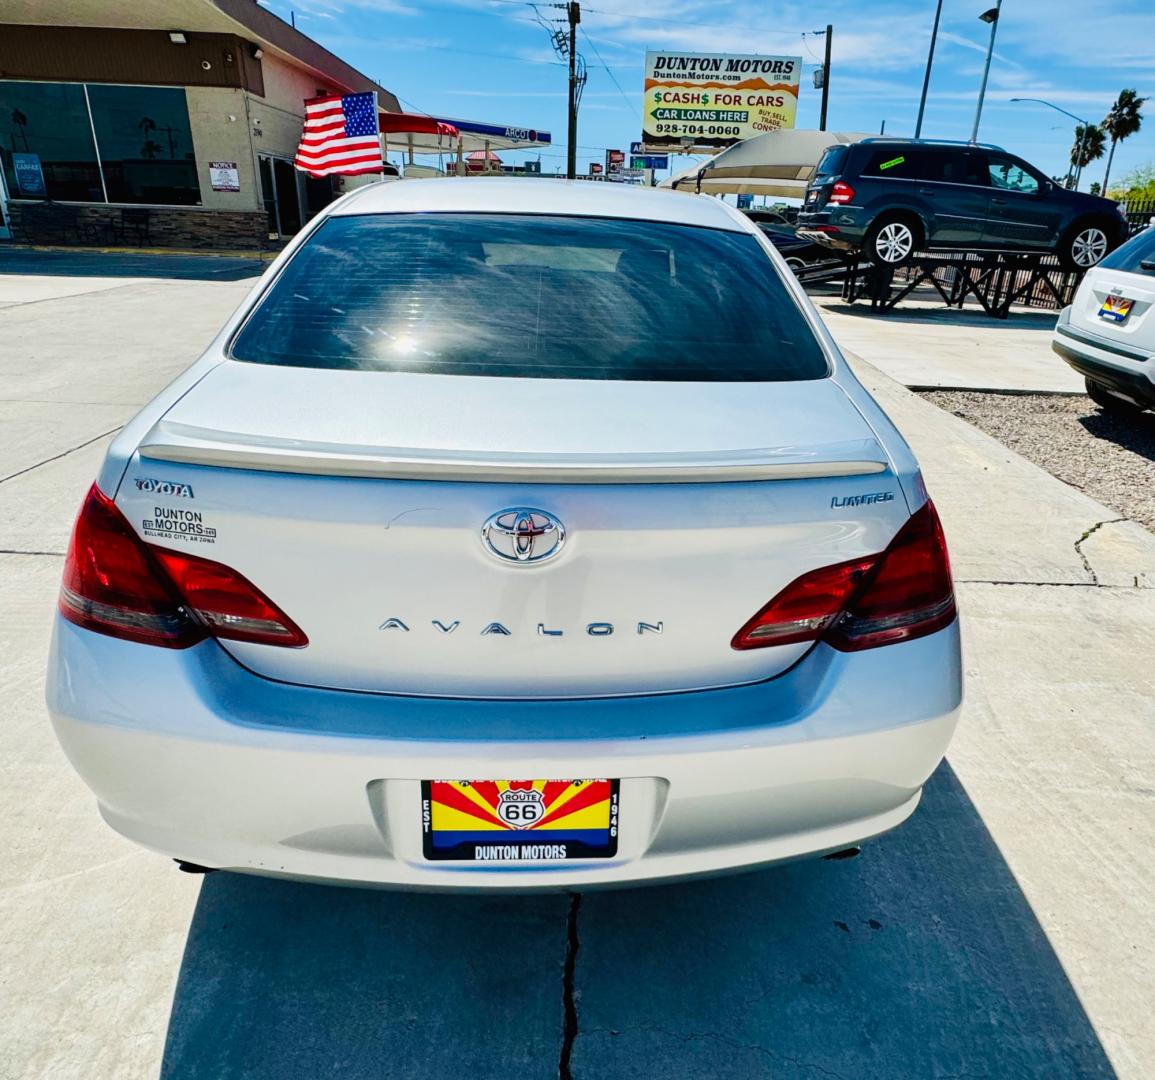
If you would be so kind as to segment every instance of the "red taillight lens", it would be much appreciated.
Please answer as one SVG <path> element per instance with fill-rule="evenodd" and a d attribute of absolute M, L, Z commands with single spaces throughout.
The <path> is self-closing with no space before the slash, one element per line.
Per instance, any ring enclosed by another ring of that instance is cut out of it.
<path fill-rule="evenodd" d="M 840 616 L 850 597 L 864 576 L 873 566 L 879 556 L 871 556 L 864 559 L 850 561 L 809 572 L 790 583 L 737 632 L 732 641 L 732 647 L 739 650 L 818 639 Z"/>
<path fill-rule="evenodd" d="M 841 651 L 855 651 L 924 636 L 949 625 L 957 615 L 945 538 L 934 506 L 929 501 L 908 520 L 883 553 L 811 571 L 794 580 L 752 618 L 732 639 L 732 647 L 739 650 L 822 639 Z"/>
<path fill-rule="evenodd" d="M 272 601 L 243 576 L 225 565 L 191 555 L 151 546 L 150 550 L 173 581 L 187 608 L 214 637 L 281 646 L 300 647 L 308 644 L 307 636 Z"/>
<path fill-rule="evenodd" d="M 851 203 L 855 196 L 855 192 L 852 186 L 840 180 L 835 183 L 832 188 L 827 200 L 828 202 L 841 205 Z"/>
<path fill-rule="evenodd" d="M 297 647 L 308 644 L 305 634 L 246 578 L 222 564 L 143 543 L 111 500 L 94 486 L 89 491 L 75 525 L 66 561 L 59 605 L 62 615 L 77 625 L 115 637 L 170 648 L 185 648 L 209 636 Z"/>
<path fill-rule="evenodd" d="M 76 522 L 67 555 L 59 603 L 61 614 L 77 625 L 115 637 L 170 648 L 185 648 L 204 638 L 205 632 L 182 611 L 180 598 L 156 568 L 146 548 L 113 503 L 94 486 L 89 491 Z"/>
<path fill-rule="evenodd" d="M 907 521 L 888 547 L 875 571 L 825 639 L 842 651 L 854 651 L 925 636 L 949 625 L 957 615 L 948 553 L 940 521 L 932 503 L 928 502 Z"/>

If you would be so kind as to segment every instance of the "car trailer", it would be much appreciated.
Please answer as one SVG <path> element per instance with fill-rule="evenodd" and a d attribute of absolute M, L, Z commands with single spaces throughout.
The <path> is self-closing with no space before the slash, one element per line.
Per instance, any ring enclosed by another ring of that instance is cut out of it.
<path fill-rule="evenodd" d="M 869 299 L 871 310 L 881 314 L 894 308 L 921 286 L 931 285 L 947 307 L 961 308 L 968 297 L 973 297 L 989 316 L 1006 319 L 1012 305 L 1018 303 L 1040 308 L 1060 309 L 1070 304 L 1084 271 L 1069 271 L 1052 253 L 1001 251 L 983 252 L 920 252 L 900 266 L 884 266 L 865 261 L 854 255 L 848 256 L 841 297 L 848 303 Z"/>

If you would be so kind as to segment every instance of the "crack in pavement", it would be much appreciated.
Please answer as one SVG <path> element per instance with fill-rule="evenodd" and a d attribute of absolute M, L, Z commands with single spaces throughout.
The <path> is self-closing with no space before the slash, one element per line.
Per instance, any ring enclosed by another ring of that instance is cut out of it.
<path fill-rule="evenodd" d="M 1095 582 L 1064 582 L 1026 581 L 1009 579 L 1005 580 L 995 579 L 969 579 L 955 578 L 955 585 L 983 584 L 1001 586 L 1019 586 L 1041 588 L 1049 588 L 1053 587 L 1064 588 L 1093 589 L 1129 589 L 1131 586 L 1105 585 Z"/>
<path fill-rule="evenodd" d="M 578 930 L 578 919 L 582 898 L 581 893 L 571 893 L 567 922 L 566 950 L 563 967 L 563 994 L 564 1024 L 563 1039 L 559 1057 L 558 1070 L 559 1080 L 572 1080 L 571 1061 L 573 1048 L 579 1029 L 575 990 L 575 979 L 576 959 L 580 946 Z"/>
<path fill-rule="evenodd" d="M 61 459 L 100 440 L 121 430 L 122 425 L 118 425 L 60 453 L 52 456 L 32 465 L 0 478 L 0 484 L 31 472 L 47 464 Z"/>
<path fill-rule="evenodd" d="M 105 293 L 140 287 L 141 284 L 147 283 L 149 279 L 134 279 L 133 282 L 89 289 L 79 293 L 71 293 L 64 295 L 40 297 L 32 300 L 3 301 L 3 310 L 20 308 L 47 303 L 51 303 L 92 296 L 97 293 Z"/>
<path fill-rule="evenodd" d="M 1101 587 L 1096 573 L 1089 560 L 1082 550 L 1082 544 L 1101 528 L 1105 525 L 1124 522 L 1131 520 L 1125 517 L 1120 517 L 1113 519 L 1108 519 L 1098 522 L 1089 529 L 1075 542 L 1074 547 L 1080 558 L 1086 571 L 1091 578 L 1091 583 L 1096 587 Z"/>

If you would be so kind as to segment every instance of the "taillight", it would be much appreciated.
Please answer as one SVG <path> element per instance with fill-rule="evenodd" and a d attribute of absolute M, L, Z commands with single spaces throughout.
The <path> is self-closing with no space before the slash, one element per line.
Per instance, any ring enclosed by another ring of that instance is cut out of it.
<path fill-rule="evenodd" d="M 851 203 L 855 196 L 855 192 L 852 186 L 843 181 L 839 180 L 833 186 L 827 198 L 828 203 L 832 203 L 841 205 Z"/>
<path fill-rule="evenodd" d="M 855 651 L 925 636 L 949 625 L 957 615 L 945 538 L 934 506 L 929 501 L 907 521 L 883 553 L 809 571 L 789 584 L 739 630 L 730 644 L 739 650 L 822 639 L 841 651 Z"/>
<path fill-rule="evenodd" d="M 94 485 L 89 491 L 75 525 L 68 552 L 59 603 L 61 615 L 78 625 L 114 637 L 170 648 L 187 648 L 208 636 L 300 648 L 308 643 L 306 635 L 252 583 L 228 566 L 195 556 L 150 545 L 141 541 L 117 507 Z"/>

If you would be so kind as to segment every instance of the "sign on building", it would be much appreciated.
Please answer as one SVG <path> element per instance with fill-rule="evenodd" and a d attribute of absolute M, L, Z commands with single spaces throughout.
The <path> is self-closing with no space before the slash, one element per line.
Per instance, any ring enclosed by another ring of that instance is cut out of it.
<path fill-rule="evenodd" d="M 21 195 L 43 196 L 47 194 L 46 185 L 41 162 L 38 154 L 28 153 L 14 153 L 11 156 L 17 186 Z"/>
<path fill-rule="evenodd" d="M 238 163 L 226 161 L 211 161 L 208 163 L 211 188 L 215 191 L 239 192 L 241 190 Z"/>
<path fill-rule="evenodd" d="M 643 115 L 643 142 L 647 148 L 674 146 L 685 148 L 719 149 L 758 134 L 795 127 L 802 57 L 662 52 L 648 51 L 646 57 Z"/>

